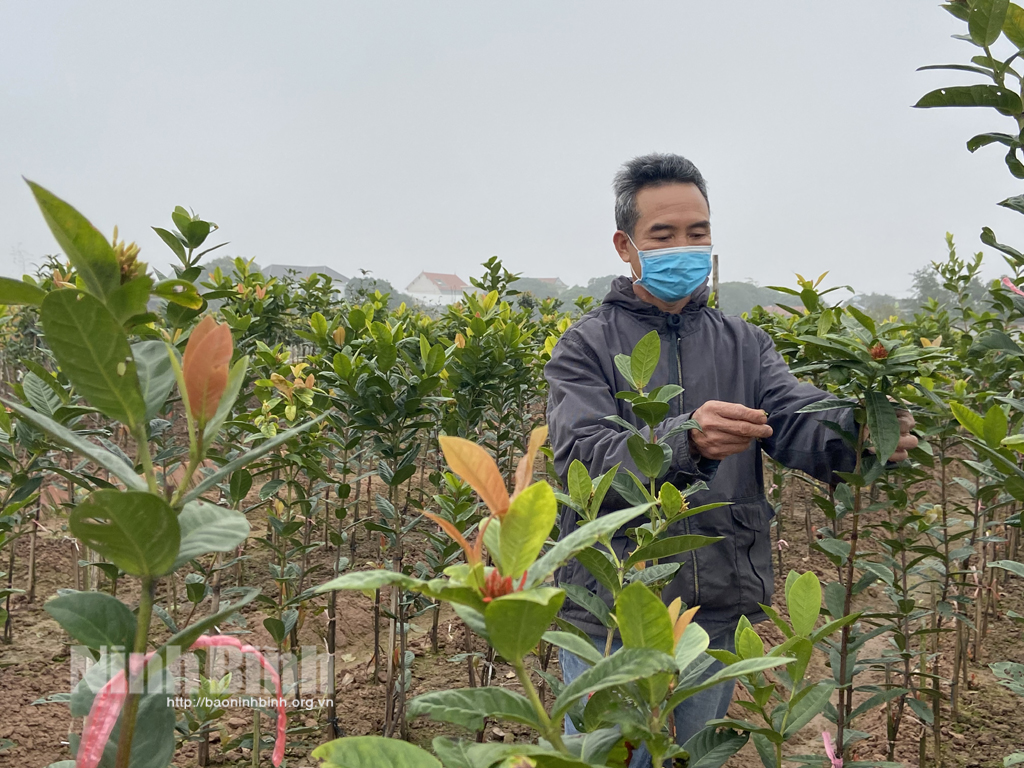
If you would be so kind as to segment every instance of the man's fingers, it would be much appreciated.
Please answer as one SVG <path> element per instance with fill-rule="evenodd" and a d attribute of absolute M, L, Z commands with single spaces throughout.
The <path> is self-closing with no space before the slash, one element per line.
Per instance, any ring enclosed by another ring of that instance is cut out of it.
<path fill-rule="evenodd" d="M 713 412 L 724 419 L 748 422 L 754 424 L 767 424 L 767 416 L 763 410 L 749 408 L 738 403 L 733 403 L 721 401 L 714 401 Z"/>
<path fill-rule="evenodd" d="M 918 447 L 918 438 L 911 434 L 905 434 L 900 437 L 897 446 L 898 450 L 909 451 Z"/>
<path fill-rule="evenodd" d="M 723 420 L 714 426 L 722 432 L 732 435 L 753 439 L 767 439 L 773 435 L 773 430 L 769 425 L 752 423 L 748 421 L 732 420 Z"/>

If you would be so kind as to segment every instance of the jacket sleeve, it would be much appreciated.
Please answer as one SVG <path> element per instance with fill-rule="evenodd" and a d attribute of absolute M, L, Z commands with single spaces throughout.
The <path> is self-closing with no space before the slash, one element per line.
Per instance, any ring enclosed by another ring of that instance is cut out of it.
<path fill-rule="evenodd" d="M 768 423 L 773 429 L 773 436 L 761 442 L 768 456 L 790 468 L 800 470 L 819 480 L 834 485 L 842 481 L 833 472 L 852 472 L 855 467 L 855 453 L 833 429 L 820 422 L 825 421 L 835 422 L 848 432 L 853 432 L 855 423 L 852 409 L 836 409 L 814 413 L 797 413 L 802 407 L 833 396 L 806 382 L 801 382 L 790 372 L 789 367 L 775 348 L 770 336 L 760 329 L 755 329 L 760 342 L 760 361 L 759 406 L 769 414 Z"/>
<path fill-rule="evenodd" d="M 617 463 L 640 477 L 639 472 L 629 453 L 627 442 L 630 432 L 603 417 L 619 414 L 619 402 L 615 397 L 614 382 L 609 382 L 602 371 L 596 352 L 570 331 L 557 344 L 544 371 L 549 387 L 547 418 L 555 466 L 564 484 L 570 463 L 577 459 L 583 463 L 592 477 L 605 472 Z M 719 462 L 691 454 L 687 431 L 667 439 L 672 451 L 672 460 L 668 473 L 662 478 L 680 486 L 702 480 L 708 483 L 714 474 Z M 661 436 L 689 418 L 690 413 L 668 419 L 656 427 L 655 434 Z M 640 430 L 646 437 L 650 433 L 646 426 Z"/>

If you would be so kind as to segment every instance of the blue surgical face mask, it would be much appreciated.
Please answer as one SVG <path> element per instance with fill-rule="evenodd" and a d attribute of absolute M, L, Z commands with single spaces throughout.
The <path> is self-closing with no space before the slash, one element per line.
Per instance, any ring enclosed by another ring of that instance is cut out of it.
<path fill-rule="evenodd" d="M 634 283 L 642 286 L 657 298 L 667 303 L 674 303 L 688 296 L 705 282 L 712 270 L 712 245 L 675 247 L 646 251 L 641 251 L 627 234 L 631 243 L 637 248 L 641 269 L 641 276 Z"/>

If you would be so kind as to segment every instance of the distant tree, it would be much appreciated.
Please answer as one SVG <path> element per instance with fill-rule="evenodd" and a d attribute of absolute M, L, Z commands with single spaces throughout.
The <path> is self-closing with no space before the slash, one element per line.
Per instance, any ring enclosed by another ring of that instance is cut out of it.
<path fill-rule="evenodd" d="M 225 275 L 230 275 L 234 268 L 234 261 L 235 257 L 225 255 L 202 261 L 200 265 L 206 272 L 212 272 L 219 266 Z M 255 272 L 261 271 L 261 267 L 253 261 L 250 267 L 250 271 Z"/>
<path fill-rule="evenodd" d="M 563 301 L 570 304 L 579 297 L 588 296 L 593 297 L 599 304 L 609 292 L 613 280 L 621 275 L 615 274 L 611 274 L 590 279 L 586 286 L 575 285 L 564 290 L 559 296 Z"/>
<path fill-rule="evenodd" d="M 363 301 L 365 297 L 377 291 L 383 294 L 389 294 L 388 308 L 396 307 L 403 302 L 410 306 L 417 303 L 411 296 L 397 291 L 388 280 L 372 277 L 370 270 L 360 270 L 362 276 L 351 279 L 345 286 L 345 299 L 351 303 L 358 303 Z"/>
<path fill-rule="evenodd" d="M 795 298 L 756 284 L 751 281 L 728 281 L 719 283 L 719 293 L 717 305 L 722 312 L 728 315 L 741 316 L 744 312 L 748 312 L 755 306 L 765 306 L 776 305 L 780 303 L 789 304 L 787 299 L 795 300 Z"/>
<path fill-rule="evenodd" d="M 912 312 L 918 310 L 932 297 L 944 307 L 954 304 L 955 295 L 944 287 L 942 278 L 931 264 L 920 268 L 912 273 L 913 288 L 911 296 L 907 303 L 908 307 Z M 967 286 L 967 294 L 970 305 L 977 308 L 981 307 L 987 294 L 987 287 L 975 276 Z"/>
<path fill-rule="evenodd" d="M 530 293 L 537 299 L 555 298 L 561 296 L 562 292 L 558 290 L 555 286 L 535 278 L 519 278 L 515 283 L 515 289 L 521 293 Z"/>
<path fill-rule="evenodd" d="M 908 314 L 905 304 L 895 297 L 887 294 L 870 293 L 857 295 L 845 303 L 853 305 L 875 320 L 883 320 L 893 316 L 905 318 Z"/>

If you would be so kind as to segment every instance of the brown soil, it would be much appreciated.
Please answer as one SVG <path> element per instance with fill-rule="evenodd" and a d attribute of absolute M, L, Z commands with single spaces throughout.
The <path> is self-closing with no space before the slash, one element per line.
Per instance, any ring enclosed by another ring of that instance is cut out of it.
<path fill-rule="evenodd" d="M 0 646 L 0 766 L 36 767 L 71 758 L 67 748 L 68 733 L 81 729 L 81 720 L 72 721 L 64 704 L 32 704 L 37 700 L 69 689 L 68 639 L 41 607 L 58 589 L 73 587 L 73 548 L 57 518 L 43 520 L 47 530 L 37 541 L 38 579 L 35 602 L 20 594 L 11 600 L 14 643 Z M 980 663 L 970 662 L 971 688 L 962 692 L 959 720 L 952 723 L 948 707 L 943 713 L 944 765 L 950 768 L 997 768 L 1005 755 L 1024 748 L 1024 701 L 996 683 L 986 664 L 1002 660 L 1024 662 L 1024 636 L 1004 615 L 1008 608 L 1024 614 L 1024 582 L 1010 578 L 1003 587 L 998 619 L 992 620 Z M 338 720 L 345 735 L 379 734 L 383 723 L 384 685 L 373 679 L 373 602 L 360 593 L 338 593 Z M 409 649 L 415 653 L 410 694 L 468 685 L 466 663 L 447 660 L 467 650 L 462 623 L 446 610 L 439 620 L 439 653 L 430 652 L 430 613 L 411 620 L 417 628 L 410 634 Z M 824 579 L 834 579 L 834 569 L 820 553 L 808 553 L 802 518 L 810 497 L 803 483 L 793 483 L 786 495 L 784 533 L 791 546 L 784 553 L 783 569 L 814 570 Z M 269 550 L 253 542 L 265 533 L 264 511 L 250 513 L 254 531 L 248 543 L 243 581 L 273 596 L 279 589 L 268 572 Z M 211 765 L 250 765 L 249 749 L 220 750 L 220 744 L 251 729 L 251 711 L 234 709 L 224 718 L 221 731 L 212 735 Z M 316 764 L 307 753 L 324 739 L 325 711 L 292 714 L 289 725 L 314 727 L 314 732 L 289 739 L 288 763 L 295 768 Z M 860 718 L 854 726 L 873 735 L 856 748 L 856 760 L 885 759 L 886 745 L 884 709 Z M 918 743 L 923 727 L 909 710 L 905 717 L 896 758 L 906 766 L 918 766 Z M 819 717 L 785 748 L 787 754 L 821 754 L 821 730 L 835 728 Z M 309 611 L 300 629 L 300 645 L 323 645 L 327 616 Z M 420 719 L 410 724 L 410 739 L 425 746 L 438 734 L 458 735 L 458 729 Z M 252 604 L 242 611 L 252 632 L 244 638 L 255 645 L 274 645 L 261 623 L 268 614 Z M 481 738 L 498 741 L 525 740 L 532 736 L 524 726 L 489 722 Z M 364 568 L 378 557 L 376 536 L 359 528 L 354 568 Z M 23 588 L 27 582 L 28 537 L 18 540 L 14 585 Z M 336 551 L 326 547 L 314 551 L 310 561 L 328 566 L 311 578 L 312 584 L 327 580 Z M 753 768 L 760 763 L 751 743 L 727 764 L 733 768 Z M 498 664 L 491 684 L 519 688 L 509 667 Z M 137 601 L 137 586 L 128 578 L 118 583 L 118 597 L 133 606 Z M 196 744 L 190 743 L 178 750 L 175 765 L 196 765 Z M 817 653 L 807 676 L 816 679 L 832 677 L 823 657 Z M 419 560 L 423 541 L 413 533 L 405 550 L 406 563 Z M 181 576 L 177 579 L 180 621 L 189 610 Z M 782 641 L 772 625 L 757 626 L 768 645 Z M 949 638 L 942 645 L 941 665 L 944 676 L 951 674 Z M 165 578 L 157 600 L 171 611 L 170 586 Z M 874 607 L 881 607 L 886 599 L 872 588 L 863 598 Z M 234 585 L 234 568 L 224 572 L 224 586 Z M 781 594 L 785 573 L 776 573 L 777 596 Z M 470 638 L 474 650 L 485 650 L 479 638 Z M 745 718 L 745 711 L 734 705 L 732 715 Z M 883 640 L 866 654 L 872 656 L 881 651 Z M 365 514 L 365 480 L 360 511 Z M 825 522 L 815 509 L 815 525 Z M 381 638 L 386 643 L 386 624 L 383 620 Z M 208 602 L 199 607 L 200 615 L 208 610 Z M 8 738 L 14 745 L 2 748 Z"/>

